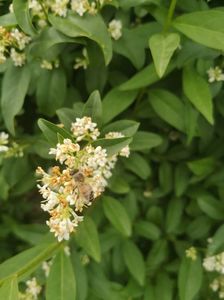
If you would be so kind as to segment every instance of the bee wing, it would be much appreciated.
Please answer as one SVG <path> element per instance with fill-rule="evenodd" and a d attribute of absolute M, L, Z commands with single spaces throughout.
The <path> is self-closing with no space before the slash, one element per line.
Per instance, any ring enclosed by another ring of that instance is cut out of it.
<path fill-rule="evenodd" d="M 79 191 L 81 195 L 82 195 L 85 200 L 85 204 L 88 204 L 92 202 L 94 197 L 93 192 L 93 191 L 90 185 L 85 183 L 81 183 L 80 185 L 79 183 Z"/>

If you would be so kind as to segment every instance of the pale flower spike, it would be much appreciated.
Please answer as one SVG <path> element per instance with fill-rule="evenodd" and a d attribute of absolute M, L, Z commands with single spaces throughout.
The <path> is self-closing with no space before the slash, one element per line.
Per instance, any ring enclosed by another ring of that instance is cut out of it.
<path fill-rule="evenodd" d="M 100 146 L 94 147 L 91 142 L 96 141 L 100 134 L 97 124 L 93 122 L 90 117 L 76 118 L 76 121 L 71 124 L 71 129 L 75 142 L 67 138 L 63 140 L 63 143 L 58 143 L 55 148 L 51 148 L 49 153 L 55 156 L 55 158 L 62 166 L 55 166 L 51 168 L 49 172 L 46 172 L 39 166 L 36 173 L 42 176 L 38 185 L 39 191 L 44 199 L 41 204 L 41 208 L 50 214 L 50 219 L 46 222 L 52 232 L 60 243 L 63 240 L 69 240 L 70 236 L 76 229 L 84 217 L 80 215 L 85 207 L 90 206 L 95 199 L 103 193 L 107 185 L 108 178 L 112 176 L 112 169 L 114 168 L 118 155 L 128 157 L 131 151 L 128 146 L 124 147 L 117 155 L 108 156 L 107 151 Z M 125 136 L 119 132 L 110 132 L 104 138 L 121 138 Z"/>

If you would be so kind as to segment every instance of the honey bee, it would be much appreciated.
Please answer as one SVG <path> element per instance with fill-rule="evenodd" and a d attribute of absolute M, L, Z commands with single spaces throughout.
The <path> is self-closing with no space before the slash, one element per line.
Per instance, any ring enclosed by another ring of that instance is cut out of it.
<path fill-rule="evenodd" d="M 75 171 L 72 175 L 76 183 L 78 190 L 80 194 L 84 200 L 84 204 L 90 206 L 92 202 L 94 199 L 94 194 L 92 188 L 89 184 L 85 182 L 85 175 L 80 171 Z"/>

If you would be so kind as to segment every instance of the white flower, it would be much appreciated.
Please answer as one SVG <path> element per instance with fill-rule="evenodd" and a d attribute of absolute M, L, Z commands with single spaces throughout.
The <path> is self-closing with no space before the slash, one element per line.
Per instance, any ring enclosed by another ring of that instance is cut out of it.
<path fill-rule="evenodd" d="M 88 0 L 72 0 L 71 3 L 71 9 L 75 12 L 81 16 L 82 16 L 88 11 L 89 7 L 89 5 Z"/>
<path fill-rule="evenodd" d="M 71 254 L 70 247 L 69 246 L 65 246 L 64 249 L 64 253 L 68 256 L 72 255 Z"/>
<path fill-rule="evenodd" d="M 88 55 L 86 48 L 83 48 L 82 52 L 83 56 L 84 57 L 78 57 L 75 59 L 75 63 L 73 67 L 75 69 L 84 68 L 82 69 L 86 70 L 89 64 L 89 60 Z"/>
<path fill-rule="evenodd" d="M 42 7 L 38 1 L 36 0 L 29 0 L 28 2 L 28 6 L 30 10 L 31 9 L 33 15 L 40 15 L 38 14 L 42 13 Z"/>
<path fill-rule="evenodd" d="M 96 123 L 92 122 L 91 118 L 89 117 L 84 117 L 82 118 L 76 118 L 76 122 L 73 122 L 71 125 L 71 130 L 73 134 L 77 139 L 77 141 L 80 141 L 84 139 L 85 138 L 89 138 L 93 140 L 96 140 L 99 135 L 100 134 Z"/>
<path fill-rule="evenodd" d="M 37 282 L 36 278 L 34 277 L 30 280 L 26 281 L 27 289 L 26 288 L 26 293 L 28 296 L 32 296 L 34 300 L 38 299 L 38 295 L 40 294 L 42 288 L 41 287 Z"/>
<path fill-rule="evenodd" d="M 13 5 L 12 2 L 9 6 L 9 11 L 10 13 L 14 13 Z"/>
<path fill-rule="evenodd" d="M 8 144 L 9 140 L 8 142 L 9 136 L 8 134 L 4 132 L 0 132 L 0 145 L 4 145 Z"/>
<path fill-rule="evenodd" d="M 80 146 L 76 143 L 77 144 L 71 143 L 73 142 L 69 139 L 64 139 L 64 143 L 62 144 L 58 143 L 56 147 L 57 148 L 50 148 L 49 154 L 55 155 L 57 161 L 58 159 L 61 164 L 68 159 L 70 155 L 74 153 L 79 151 L 80 150 Z"/>
<path fill-rule="evenodd" d="M 21 50 L 23 50 L 27 44 L 31 41 L 31 38 L 26 35 L 22 32 L 20 32 L 17 28 L 13 28 L 11 32 L 11 36 L 15 39 L 18 45 L 18 48 Z"/>
<path fill-rule="evenodd" d="M 24 65 L 25 63 L 26 58 L 25 53 L 21 53 L 17 52 L 14 48 L 11 48 L 10 55 L 11 58 L 15 66 L 19 66 L 20 67 Z"/>
<path fill-rule="evenodd" d="M 205 258 L 203 262 L 203 266 L 205 269 L 206 270 L 210 272 L 215 270 L 216 260 L 215 256 L 213 256 Z"/>
<path fill-rule="evenodd" d="M 122 22 L 119 20 L 114 19 L 114 20 L 111 21 L 108 26 L 108 30 L 110 33 L 112 38 L 116 40 L 120 39 L 122 35 Z"/>
<path fill-rule="evenodd" d="M 67 13 L 67 6 L 69 2 L 69 0 L 54 0 L 54 1 L 51 6 L 51 10 L 57 15 L 62 17 L 66 17 Z"/>
<path fill-rule="evenodd" d="M 9 149 L 9 147 L 2 145 L 0 145 L 0 153 L 3 152 L 7 152 Z"/>
<path fill-rule="evenodd" d="M 210 285 L 210 287 L 214 292 L 218 291 L 219 287 L 219 280 L 216 278 L 215 278 Z"/>
<path fill-rule="evenodd" d="M 50 268 L 52 264 L 52 261 L 46 262 L 48 261 L 44 261 L 42 264 L 42 269 L 44 272 L 46 277 L 48 277 L 48 276 L 50 272 Z"/>
<path fill-rule="evenodd" d="M 52 70 L 53 68 L 53 64 L 50 62 L 46 60 L 42 60 L 41 64 L 40 65 L 41 68 L 43 69 Z"/>
<path fill-rule="evenodd" d="M 84 218 L 80 217 L 73 212 L 73 217 L 75 214 L 75 218 L 71 221 L 71 220 L 69 217 L 61 219 L 59 218 L 52 218 L 48 221 L 46 222 L 47 224 L 50 228 L 50 232 L 53 232 L 58 239 L 59 243 L 60 242 L 63 240 L 69 240 L 70 236 L 70 234 L 74 231 L 75 227 L 77 227 L 79 222 Z"/>
<path fill-rule="evenodd" d="M 208 76 L 208 81 L 211 83 L 217 81 L 224 81 L 224 74 L 222 73 L 222 69 L 218 66 L 217 66 L 214 68 L 211 67 L 207 72 Z"/>

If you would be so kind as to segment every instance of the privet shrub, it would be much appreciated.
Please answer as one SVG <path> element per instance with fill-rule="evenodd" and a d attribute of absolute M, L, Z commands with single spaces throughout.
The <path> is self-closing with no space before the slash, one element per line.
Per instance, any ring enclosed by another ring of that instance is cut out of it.
<path fill-rule="evenodd" d="M 1 239 L 0 254 L 2 262 L 0 266 L 0 299 L 94 300 L 211 300 L 224 298 L 224 228 L 222 224 L 224 217 L 224 177 L 223 164 L 224 142 L 224 93 L 221 85 L 224 80 L 224 9 L 222 1 L 178 0 L 14 0 L 14 2 L 0 1 L 0 79 L 1 89 L 0 134 L 0 192 L 1 218 L 0 235 Z"/>

